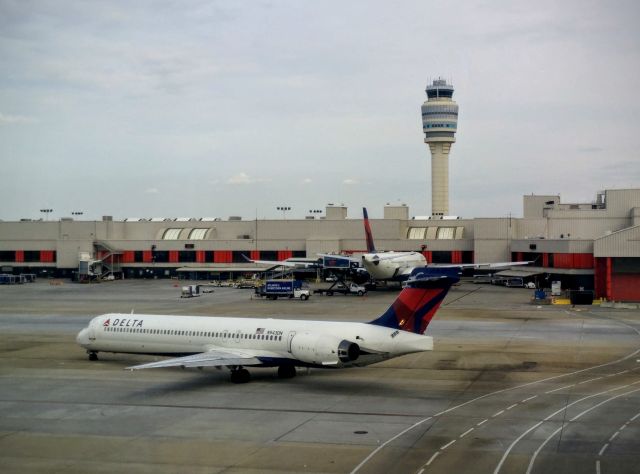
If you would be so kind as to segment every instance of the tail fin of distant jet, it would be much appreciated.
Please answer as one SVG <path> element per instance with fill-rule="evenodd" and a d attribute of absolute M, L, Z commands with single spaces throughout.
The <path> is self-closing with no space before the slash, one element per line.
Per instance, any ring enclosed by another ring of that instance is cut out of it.
<path fill-rule="evenodd" d="M 367 209 L 363 207 L 363 211 L 364 225 L 366 241 L 367 251 L 369 253 L 375 253 L 376 251 L 373 239 L 371 228 L 369 222 L 368 216 Z"/>
<path fill-rule="evenodd" d="M 427 327 L 452 285 L 459 280 L 457 276 L 450 273 L 438 275 L 434 273 L 433 275 L 414 280 L 408 280 L 405 287 L 394 302 L 384 314 L 370 324 L 403 330 L 420 334 L 424 334 Z"/>

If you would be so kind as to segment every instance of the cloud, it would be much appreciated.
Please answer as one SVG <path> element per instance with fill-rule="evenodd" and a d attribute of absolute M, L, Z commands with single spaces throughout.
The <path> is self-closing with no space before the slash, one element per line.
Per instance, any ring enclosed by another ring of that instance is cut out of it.
<path fill-rule="evenodd" d="M 29 124 L 37 122 L 36 118 L 24 116 L 18 115 L 12 115 L 0 113 L 0 124 Z"/>
<path fill-rule="evenodd" d="M 145 189 L 145 193 L 150 194 L 158 194 L 160 192 L 158 188 L 152 187 Z"/>
<path fill-rule="evenodd" d="M 310 178 L 304 178 L 302 181 L 303 184 L 307 184 L 312 183 L 312 179 Z"/>
<path fill-rule="evenodd" d="M 359 181 L 355 179 L 350 178 L 346 178 L 348 179 L 343 180 L 343 184 L 348 185 L 354 185 L 359 184 Z"/>
<path fill-rule="evenodd" d="M 241 172 L 231 177 L 227 180 L 227 184 L 235 185 L 239 185 L 252 184 L 271 181 L 266 178 L 258 178 L 250 176 L 244 172 Z"/>
<path fill-rule="evenodd" d="M 579 147 L 577 150 L 581 153 L 598 153 L 604 151 L 604 148 L 597 146 L 587 146 L 583 147 Z"/>

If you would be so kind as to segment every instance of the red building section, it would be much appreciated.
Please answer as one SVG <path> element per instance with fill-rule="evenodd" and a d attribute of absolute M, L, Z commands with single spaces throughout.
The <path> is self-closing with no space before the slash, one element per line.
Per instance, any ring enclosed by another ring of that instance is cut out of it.
<path fill-rule="evenodd" d="M 612 273 L 611 278 L 611 295 L 610 299 L 614 301 L 640 301 L 640 273 Z"/>
<path fill-rule="evenodd" d="M 233 262 L 233 258 L 232 251 L 228 250 L 215 250 L 214 253 L 213 257 L 214 259 L 214 263 L 231 263 Z"/>
<path fill-rule="evenodd" d="M 41 250 L 40 253 L 40 262 L 45 263 L 51 263 L 55 262 L 55 251 L 49 250 Z"/>
<path fill-rule="evenodd" d="M 627 301 L 640 302 L 640 265 L 636 272 L 627 272 L 623 273 L 614 271 L 613 259 L 609 257 L 596 258 L 595 273 L 595 287 L 596 297 L 600 297 L 612 301 Z"/>
<path fill-rule="evenodd" d="M 594 259 L 593 254 L 579 253 L 554 253 L 553 255 L 554 268 L 583 269 L 590 269 L 594 268 Z"/>
<path fill-rule="evenodd" d="M 293 256 L 293 252 L 290 250 L 279 250 L 277 253 L 277 260 L 280 261 L 285 260 L 292 257 Z"/>
<path fill-rule="evenodd" d="M 123 251 L 121 257 L 121 263 L 135 263 L 135 251 L 131 251 L 127 250 L 128 251 Z"/>

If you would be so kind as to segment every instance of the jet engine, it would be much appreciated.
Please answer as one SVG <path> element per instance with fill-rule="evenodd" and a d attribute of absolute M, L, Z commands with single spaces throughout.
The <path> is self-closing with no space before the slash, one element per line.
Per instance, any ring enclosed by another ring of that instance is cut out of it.
<path fill-rule="evenodd" d="M 360 352 L 360 348 L 356 343 L 333 336 L 305 333 L 295 335 L 291 341 L 291 352 L 294 357 L 299 360 L 311 364 L 344 366 L 358 359 Z"/>

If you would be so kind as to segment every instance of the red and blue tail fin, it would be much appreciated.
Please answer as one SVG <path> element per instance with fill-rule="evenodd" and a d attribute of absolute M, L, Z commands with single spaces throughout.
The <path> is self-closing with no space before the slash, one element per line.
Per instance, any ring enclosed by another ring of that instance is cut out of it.
<path fill-rule="evenodd" d="M 367 210 L 363 206 L 363 211 L 364 225 L 366 241 L 367 251 L 369 253 L 375 253 L 376 251 L 373 239 L 371 228 L 369 222 Z"/>
<path fill-rule="evenodd" d="M 403 289 L 394 302 L 384 314 L 375 320 L 370 322 L 370 324 L 422 334 L 426 329 L 452 285 L 459 280 L 457 273 L 440 271 L 440 274 L 434 273 L 428 276 L 407 281 Z"/>

